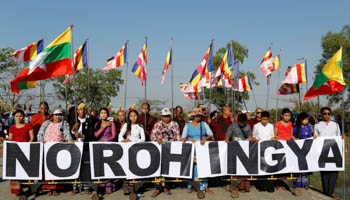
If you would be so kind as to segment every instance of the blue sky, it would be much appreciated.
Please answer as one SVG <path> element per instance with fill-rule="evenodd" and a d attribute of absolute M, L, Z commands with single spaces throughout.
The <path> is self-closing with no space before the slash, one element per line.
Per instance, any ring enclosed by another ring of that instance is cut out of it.
<path fill-rule="evenodd" d="M 277 55 L 279 47 L 283 50 L 281 57 L 282 71 L 289 65 L 295 64 L 297 59 L 303 57 L 308 59 L 309 87 L 312 83 L 314 67 L 322 55 L 321 42 L 321 37 L 329 31 L 339 32 L 343 26 L 349 23 L 350 17 L 350 1 L 318 1 L 314 0 L 306 1 L 205 1 L 185 1 L 181 0 L 173 1 L 73 1 L 37 1 L 2 1 L 0 9 L 0 47 L 22 48 L 32 42 L 44 37 L 46 45 L 67 28 L 70 24 L 74 24 L 74 47 L 77 48 L 85 39 L 89 37 L 89 58 L 90 66 L 97 68 L 103 68 L 107 60 L 118 51 L 126 40 L 130 40 L 129 46 L 128 105 L 134 103 L 137 98 L 143 98 L 144 94 L 139 80 L 130 71 L 141 49 L 144 40 L 144 36 L 148 36 L 148 96 L 157 99 L 167 100 L 170 106 L 170 73 L 167 74 L 165 85 L 160 85 L 161 73 L 169 46 L 170 38 L 174 37 L 173 61 L 174 65 L 175 104 L 179 104 L 189 108 L 194 102 L 190 100 L 184 100 L 178 86 L 182 82 L 188 82 L 192 73 L 200 63 L 209 45 L 211 39 L 215 39 L 214 47 L 215 51 L 232 39 L 249 48 L 249 56 L 244 63 L 239 66 L 241 70 L 254 72 L 261 85 L 254 88 L 258 105 L 265 107 L 266 97 L 266 81 L 264 77 L 258 70 L 260 62 L 271 42 L 273 43 L 273 56 Z M 275 106 L 275 92 L 277 88 L 277 73 L 272 78 L 270 108 Z M 121 87 L 120 95 L 112 101 L 115 107 L 123 103 L 124 87 Z M 256 107 L 252 97 L 248 102 L 248 109 L 252 110 Z M 295 97 L 291 95 L 282 98 L 286 99 Z M 285 103 L 279 103 L 283 106 L 290 105 Z M 321 102 L 326 102 L 323 97 Z M 122 77 L 125 78 L 125 70 Z M 121 69 L 126 70 L 124 65 Z"/>

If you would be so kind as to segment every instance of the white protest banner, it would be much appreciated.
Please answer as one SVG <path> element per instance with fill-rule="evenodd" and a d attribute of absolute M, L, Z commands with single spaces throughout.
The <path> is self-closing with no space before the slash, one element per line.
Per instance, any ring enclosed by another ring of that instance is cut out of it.
<path fill-rule="evenodd" d="M 161 147 L 157 142 L 146 142 L 138 143 L 130 142 L 126 143 L 104 142 L 90 142 L 90 159 L 91 173 L 92 179 L 122 178 L 133 179 L 156 177 L 160 177 Z"/>
<path fill-rule="evenodd" d="M 3 179 L 10 180 L 42 180 L 42 164 L 43 144 L 38 142 L 17 142 L 5 141 L 3 148 Z"/>
<path fill-rule="evenodd" d="M 83 143 L 81 142 L 69 143 L 47 142 L 44 145 L 45 167 L 45 180 L 64 180 L 75 179 L 79 178 L 80 172 L 81 161 L 83 149 Z"/>
<path fill-rule="evenodd" d="M 184 178 L 190 178 L 192 177 L 193 167 L 193 163 L 194 145 L 190 142 L 185 143 L 181 142 L 167 142 L 162 144 L 161 170 L 161 174 L 163 177 Z"/>

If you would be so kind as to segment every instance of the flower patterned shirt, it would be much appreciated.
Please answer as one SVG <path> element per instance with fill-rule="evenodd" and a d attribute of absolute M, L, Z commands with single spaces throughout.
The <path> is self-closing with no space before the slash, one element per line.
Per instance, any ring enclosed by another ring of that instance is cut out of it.
<path fill-rule="evenodd" d="M 171 141 L 181 141 L 180 129 L 179 126 L 176 122 L 172 121 L 171 121 L 169 126 L 163 124 L 162 121 L 160 121 L 156 123 L 153 128 L 150 137 L 151 141 L 156 141 L 159 139 L 163 140 L 164 142 Z"/>

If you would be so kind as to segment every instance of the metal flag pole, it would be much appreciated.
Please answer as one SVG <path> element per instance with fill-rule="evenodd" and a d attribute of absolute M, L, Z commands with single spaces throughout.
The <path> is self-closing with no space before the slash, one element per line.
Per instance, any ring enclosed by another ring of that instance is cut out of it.
<path fill-rule="evenodd" d="M 342 114 L 342 122 L 341 120 L 342 126 L 342 134 L 345 134 L 345 113 L 344 108 L 345 110 L 344 105 L 344 95 L 346 87 L 345 87 L 342 92 L 341 106 Z M 343 178 L 343 199 L 346 199 L 346 165 L 344 165 Z M 345 139 L 343 139 L 344 146 L 343 144 L 344 149 L 343 149 L 345 153 L 346 146 Z M 341 62 L 341 69 L 343 73 L 343 62 Z M 344 44 L 343 45 L 342 43 L 341 48 L 343 48 Z"/>
<path fill-rule="evenodd" d="M 147 103 L 147 88 L 146 90 L 147 86 L 146 84 L 147 82 L 147 77 L 145 77 L 144 83 L 144 90 L 145 94 L 144 95 L 145 103 Z M 145 112 L 144 116 L 145 114 L 144 118 L 145 116 L 144 122 L 145 128 L 145 132 L 147 132 L 147 115 Z M 146 50 L 147 53 L 147 36 L 145 36 L 145 40 Z M 143 70 L 146 72 L 146 69 Z M 145 74 L 143 75 L 145 76 Z"/>
<path fill-rule="evenodd" d="M 212 92 L 212 75 L 213 77 L 212 70 L 213 70 L 212 68 L 210 73 L 208 70 L 209 75 L 210 74 L 209 78 L 209 82 L 210 86 L 209 87 L 209 96 L 208 109 L 209 113 L 208 118 L 210 117 L 211 109 Z M 211 50 L 210 50 L 212 54 L 212 59 L 214 55 L 213 56 L 214 52 L 214 39 L 212 39 L 211 42 Z"/>
<path fill-rule="evenodd" d="M 128 72 L 128 52 L 129 40 L 127 40 L 126 43 L 126 63 L 125 82 L 124 98 L 124 112 L 126 112 L 126 108 L 127 92 L 127 88 Z"/>
<path fill-rule="evenodd" d="M 267 76 L 267 95 L 266 104 L 266 108 L 264 109 L 268 110 L 269 101 L 269 97 L 270 85 L 270 81 L 268 79 L 270 78 L 268 76 L 272 75 L 271 74 Z"/>
<path fill-rule="evenodd" d="M 88 90 L 86 102 L 88 106 L 89 109 L 91 105 L 90 102 L 90 73 L 89 58 L 89 52 L 88 43 L 88 39 L 86 39 L 87 56 L 87 74 L 88 86 Z"/>
<path fill-rule="evenodd" d="M 281 64 L 280 59 L 281 51 L 283 50 L 279 49 L 278 60 L 279 64 L 278 73 L 277 90 L 279 89 L 280 79 L 280 72 Z M 278 113 L 279 99 L 279 95 L 276 91 L 276 103 L 275 118 L 277 123 L 278 119 L 277 121 L 278 118 Z"/>
<path fill-rule="evenodd" d="M 71 25 L 71 53 L 73 72 L 74 80 L 73 85 L 74 83 L 73 90 L 75 89 L 75 90 L 77 89 L 76 84 L 76 77 L 75 75 L 76 73 L 74 65 L 74 61 L 73 57 L 74 59 L 73 48 L 73 26 L 75 25 Z M 74 102 L 75 108 L 75 122 L 79 121 L 78 120 L 77 111 L 77 104 L 76 95 L 74 91 L 73 93 Z"/>
<path fill-rule="evenodd" d="M 173 38 L 171 38 L 171 48 L 170 46 L 171 50 L 170 52 L 171 70 L 171 101 L 172 113 L 172 117 L 174 120 L 174 115 L 175 111 L 174 106 L 174 86 L 173 81 L 174 83 L 173 76 L 173 54 L 172 56 L 173 52 Z"/>

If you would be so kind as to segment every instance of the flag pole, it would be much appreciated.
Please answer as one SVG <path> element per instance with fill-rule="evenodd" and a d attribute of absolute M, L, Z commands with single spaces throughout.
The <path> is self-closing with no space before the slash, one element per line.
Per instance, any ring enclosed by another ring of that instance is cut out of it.
<path fill-rule="evenodd" d="M 126 68 L 125 72 L 126 70 L 125 79 L 125 83 L 124 98 L 124 112 L 126 112 L 126 108 L 127 92 L 127 88 L 128 72 L 128 58 L 129 40 L 127 40 L 126 43 Z"/>
<path fill-rule="evenodd" d="M 346 85 L 342 92 L 341 106 L 342 108 L 342 117 L 341 121 L 342 125 L 342 134 L 345 134 L 345 113 L 344 108 L 345 110 L 344 105 L 344 94 L 346 90 L 345 91 Z M 344 165 L 343 178 L 343 199 L 346 199 L 346 165 Z M 345 148 L 346 142 L 345 144 L 345 139 L 343 139 L 343 144 L 344 142 L 343 149 L 345 153 L 346 146 Z M 341 68 L 342 72 L 344 71 L 343 68 L 343 60 L 341 63 Z M 344 44 L 342 44 L 341 47 L 342 49 L 344 46 Z"/>
<path fill-rule="evenodd" d="M 209 93 L 208 112 L 209 110 L 208 118 L 210 118 L 211 108 L 212 91 L 212 74 L 213 76 L 212 71 L 214 69 L 211 69 L 211 72 L 208 71 L 209 75 L 210 73 L 209 79 L 209 85 L 210 83 L 209 87 L 210 89 L 209 88 Z M 214 52 L 214 39 L 212 39 L 211 42 L 211 47 L 212 59 L 214 55 L 213 56 Z M 204 90 L 203 93 L 204 95 Z"/>
<path fill-rule="evenodd" d="M 266 106 L 265 110 L 268 110 L 269 98 L 270 85 L 270 81 L 268 80 L 270 75 L 268 75 L 267 77 L 267 93 Z"/>
<path fill-rule="evenodd" d="M 147 81 L 147 77 L 146 75 L 144 82 L 144 93 L 145 91 L 144 95 L 145 103 L 147 103 L 147 86 L 146 88 L 147 84 L 146 86 Z M 146 113 L 144 114 L 145 120 L 144 118 L 145 132 L 147 136 L 147 115 Z M 146 51 L 147 53 L 147 36 L 145 36 Z M 143 70 L 146 71 L 146 69 Z M 144 75 L 145 77 L 145 74 Z"/>
<path fill-rule="evenodd" d="M 89 52 L 88 43 L 88 39 L 86 39 L 87 56 L 87 71 L 88 75 L 87 73 L 88 85 L 88 90 L 86 102 L 88 106 L 89 109 L 91 105 L 90 102 L 90 73 L 89 58 Z"/>
<path fill-rule="evenodd" d="M 77 89 L 76 84 L 76 80 L 74 62 L 73 46 L 73 26 L 74 26 L 72 23 L 71 28 L 71 53 L 73 72 L 74 80 L 73 85 L 74 83 L 73 90 L 76 89 Z M 78 118 L 77 113 L 77 103 L 76 96 L 77 95 L 73 94 L 75 109 L 75 122 L 77 123 Z"/>
<path fill-rule="evenodd" d="M 280 59 L 281 51 L 283 50 L 279 49 L 278 60 L 279 64 L 278 75 L 277 87 L 277 91 L 279 89 L 280 79 L 280 70 L 281 64 Z M 278 115 L 279 99 L 279 95 L 276 91 L 276 97 L 277 95 L 276 102 L 276 106 L 275 117 L 277 123 L 278 120 Z"/>
<path fill-rule="evenodd" d="M 171 56 L 170 54 L 171 64 L 171 101 L 172 113 L 172 117 L 174 120 L 174 115 L 175 111 L 174 106 L 174 87 L 172 86 L 174 86 L 173 82 L 174 84 L 173 75 L 173 54 L 172 56 L 173 52 L 173 38 L 171 38 L 171 50 L 170 52 Z"/>

